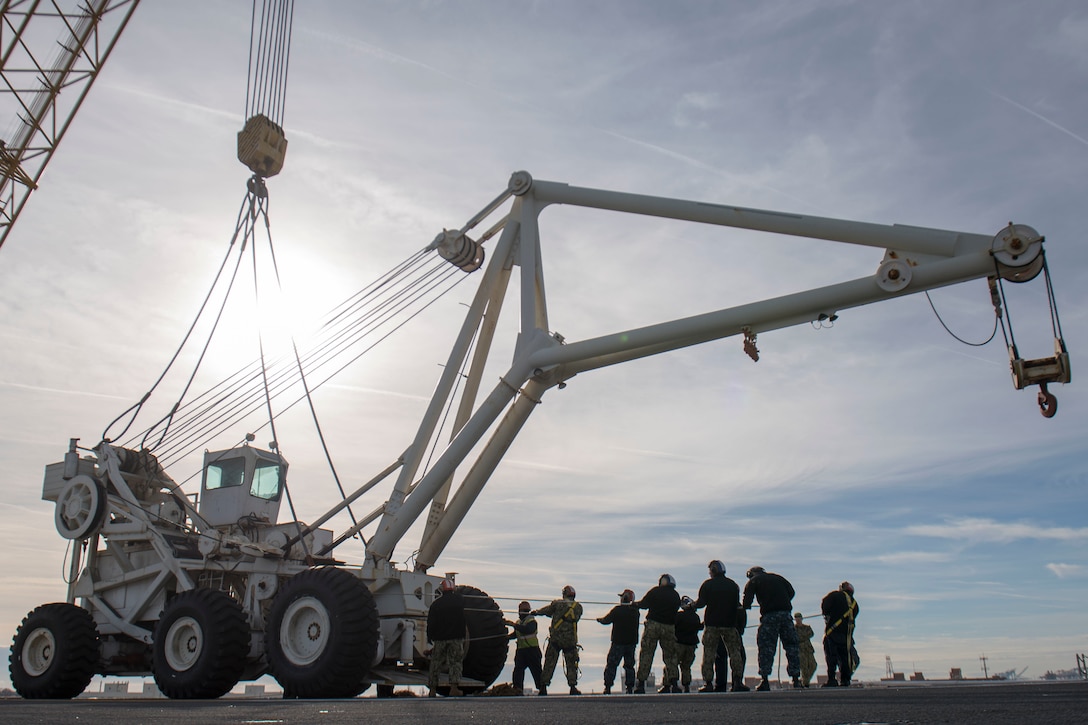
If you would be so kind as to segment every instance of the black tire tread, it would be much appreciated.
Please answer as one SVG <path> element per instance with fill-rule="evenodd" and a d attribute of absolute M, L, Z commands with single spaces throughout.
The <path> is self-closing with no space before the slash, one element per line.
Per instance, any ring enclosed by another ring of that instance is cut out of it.
<path fill-rule="evenodd" d="M 171 699 L 212 699 L 220 697 L 230 691 L 239 680 L 245 668 L 250 642 L 250 630 L 247 618 L 240 605 L 228 593 L 211 589 L 194 589 L 177 594 L 165 607 L 156 626 L 154 636 L 154 678 L 161 692 Z M 174 672 L 165 660 L 159 636 L 165 636 L 171 615 L 187 608 L 203 626 L 206 650 L 190 670 L 180 673 Z"/>
<path fill-rule="evenodd" d="M 362 580 L 348 571 L 334 567 L 319 567 L 300 572 L 288 581 L 274 599 L 266 630 L 266 651 L 270 671 L 284 689 L 285 698 L 353 698 L 369 687 L 368 675 L 377 650 L 379 627 L 378 611 L 372 595 Z M 313 664 L 303 667 L 295 666 L 285 657 L 279 645 L 280 627 L 285 609 L 300 596 L 314 596 L 322 601 L 330 615 L 330 646 Z"/>
<path fill-rule="evenodd" d="M 483 687 L 461 687 L 467 692 L 475 692 L 490 686 L 501 673 L 505 665 L 508 652 L 508 630 L 500 607 L 487 593 L 475 587 L 462 585 L 458 588 L 465 598 L 466 622 L 469 634 L 469 640 L 463 664 L 463 676 L 482 681 Z"/>
<path fill-rule="evenodd" d="M 23 697 L 29 699 L 71 699 L 82 693 L 98 670 L 99 650 L 99 637 L 93 617 L 87 610 L 70 603 L 49 603 L 35 608 L 23 619 L 14 637 L 9 659 L 9 672 L 14 689 Z M 22 665 L 22 648 L 26 635 L 44 626 L 51 628 L 56 642 L 54 661 L 48 670 L 40 676 L 31 676 Z"/>

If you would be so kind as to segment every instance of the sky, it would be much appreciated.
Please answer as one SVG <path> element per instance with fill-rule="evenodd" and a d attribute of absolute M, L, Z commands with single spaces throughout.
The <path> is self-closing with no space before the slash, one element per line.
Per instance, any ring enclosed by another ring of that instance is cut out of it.
<path fill-rule="evenodd" d="M 598 2 L 309 1 L 296 7 L 284 127 L 290 144 L 283 173 L 269 181 L 273 237 L 293 315 L 312 321 L 450 228 L 457 228 L 504 189 L 511 172 L 583 186 L 838 218 L 994 235 L 1012 220 L 1043 233 L 1075 382 L 1052 388 L 1060 407 L 1052 420 L 1039 416 L 1034 389 L 1015 391 L 1001 334 L 984 347 L 963 345 L 945 330 L 922 294 L 846 311 L 832 327 L 797 326 L 759 336 L 760 362 L 749 361 L 734 338 L 580 375 L 547 394 L 434 568 L 487 591 L 509 611 L 523 598 L 544 603 L 571 583 L 587 609 L 581 633 L 583 689 L 599 689 L 609 630 L 595 623 L 628 587 L 641 595 L 667 571 L 693 596 L 714 558 L 739 582 L 757 564 L 793 582 L 796 609 L 817 619 L 821 596 L 849 579 L 858 593 L 859 680 L 878 679 L 889 657 L 895 670 L 943 679 L 956 666 L 968 677 L 1023 668 L 1028 679 L 1071 667 L 1088 646 L 1082 606 L 1088 592 L 1088 400 L 1076 380 L 1088 330 L 1088 247 L 1084 242 L 1084 195 L 1088 185 L 1088 8 L 1077 2 Z M 143 0 L 0 254 L 0 542 L 4 550 L 0 630 L 13 633 L 28 610 L 65 597 L 66 543 L 53 528 L 53 505 L 40 499 L 43 466 L 61 459 L 71 437 L 93 446 L 108 423 L 147 392 L 190 325 L 230 240 L 248 173 L 235 159 L 235 136 L 243 123 L 250 9 L 246 2 Z M 572 341 L 874 274 L 883 250 L 562 209 L 541 217 L 551 328 Z M 318 392 L 315 401 L 339 476 L 354 489 L 394 460 L 411 441 L 475 286 L 471 277 L 435 308 Z M 311 426 L 298 415 L 278 430 L 300 519 L 312 521 L 340 499 Z M 934 290 L 931 302 L 953 333 L 973 343 L 988 339 L 995 321 L 985 281 Z M 1054 344 L 1042 278 L 1007 288 L 1017 344 L 1027 359 L 1051 356 Z M 208 385 L 253 358 L 256 314 L 232 321 L 201 370 Z M 171 384 L 147 406 L 162 416 L 173 402 Z M 419 535 L 409 534 L 393 558 L 406 562 Z M 755 675 L 755 632 L 744 635 Z"/>

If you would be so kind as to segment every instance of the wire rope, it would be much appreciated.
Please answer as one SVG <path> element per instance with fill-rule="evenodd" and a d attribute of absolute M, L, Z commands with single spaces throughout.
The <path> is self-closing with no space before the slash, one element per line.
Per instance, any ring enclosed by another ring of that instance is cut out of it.
<path fill-rule="evenodd" d="M 425 305 L 414 311 L 405 319 L 378 339 L 352 356 L 326 375 L 321 381 L 312 387 L 312 392 L 319 389 L 362 357 L 402 328 L 440 299 L 440 296 L 428 301 Z M 236 426 L 238 421 L 252 414 L 255 411 L 251 407 L 241 411 L 236 411 L 230 420 L 224 420 L 213 430 L 202 431 L 190 449 L 176 452 L 170 462 L 189 455 L 199 449 L 204 439 L 222 434 L 228 429 Z M 305 398 L 299 396 L 281 410 L 281 415 L 292 408 Z M 466 278 L 462 276 L 448 288 L 447 292 Z M 251 432 L 256 432 L 263 429 L 263 425 Z M 192 444 L 191 440 L 187 445 Z"/>
<path fill-rule="evenodd" d="M 960 343 L 970 346 L 980 347 L 986 345 L 992 341 L 996 335 L 998 329 L 1000 317 L 1000 308 L 995 309 L 994 327 L 987 339 L 981 342 L 971 342 L 960 337 L 949 328 L 936 308 L 931 296 L 927 290 L 925 296 L 932 310 L 938 321 L 948 334 Z"/>
<path fill-rule="evenodd" d="M 384 311 L 384 316 L 375 322 L 371 310 L 362 310 L 357 319 L 336 331 L 338 336 L 321 342 L 302 356 L 304 371 L 317 372 L 341 360 L 361 343 L 391 325 L 392 330 L 377 341 L 375 345 L 451 289 L 454 285 L 435 286 L 455 275 L 463 279 L 464 275 L 457 275 L 457 270 L 442 261 L 438 263 L 450 271 L 413 295 L 402 299 L 396 307 Z M 163 450 L 164 455 L 172 453 L 178 442 L 183 446 L 188 438 L 204 438 L 209 431 L 208 422 L 213 420 L 232 426 L 238 419 L 253 412 L 255 404 L 259 405 L 260 387 L 260 370 L 259 361 L 250 364 L 196 397 L 188 410 L 181 413 L 184 422 L 175 428 L 180 437 L 172 438 Z M 298 380 L 297 371 L 281 368 L 269 382 L 275 396 L 291 388 Z M 326 382 L 347 365 L 341 365 L 321 383 Z M 354 355 L 349 362 L 354 362 L 361 355 Z M 399 322 L 397 318 L 405 316 L 406 320 Z M 363 352 L 373 349 L 372 344 Z"/>
<path fill-rule="evenodd" d="M 264 0 L 258 13 L 258 3 L 254 1 L 251 19 L 251 33 L 249 53 L 249 72 L 247 78 L 245 113 L 247 119 L 261 113 L 279 126 L 283 125 L 286 95 L 286 83 L 289 66 L 294 4 L 293 0 Z"/>
<path fill-rule="evenodd" d="M 110 423 L 106 427 L 103 432 L 102 439 L 109 440 L 109 429 L 128 413 L 133 411 L 133 415 L 129 422 L 117 437 L 124 436 L 134 422 L 143 406 L 163 380 L 178 358 L 181 352 L 186 345 L 214 292 L 233 251 L 241 224 L 242 215 L 245 209 L 245 200 L 239 211 L 239 220 L 227 251 L 214 278 L 210 288 L 199 308 L 197 314 L 180 343 L 168 362 L 165 368 L 141 400 L 122 413 Z M 236 264 L 235 275 L 238 270 Z"/>

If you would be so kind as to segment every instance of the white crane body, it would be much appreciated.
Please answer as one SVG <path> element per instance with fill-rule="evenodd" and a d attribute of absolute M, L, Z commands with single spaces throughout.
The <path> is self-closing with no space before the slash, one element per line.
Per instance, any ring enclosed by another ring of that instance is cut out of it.
<path fill-rule="evenodd" d="M 979 278 L 1025 281 L 1041 272 L 1043 238 L 1030 227 L 1012 224 L 992 236 L 897 225 L 889 226 L 583 188 L 534 179 L 518 171 L 501 194 L 459 230 L 440 233 L 430 248 L 467 272 L 483 267 L 480 282 L 416 434 L 400 457 L 312 524 L 277 520 L 287 464 L 278 453 L 245 446 L 206 454 L 200 497 L 195 504 L 148 454 L 99 443 L 92 457 L 80 457 L 74 439 L 64 461 L 47 466 L 42 498 L 56 502 L 56 525 L 62 536 L 76 542 L 66 603 L 40 606 L 23 621 L 12 651 L 13 683 L 26 697 L 72 697 L 96 674 L 152 675 L 169 697 L 217 697 L 241 681 L 272 673 L 291 697 L 352 697 L 374 681 L 385 694 L 396 684 L 422 684 L 427 661 L 426 616 L 442 578 L 428 574 L 545 392 L 579 373 L 740 334 L 753 358 L 757 334 L 798 324 L 835 318 L 843 310 Z M 872 275 L 766 300 L 582 340 L 567 340 L 549 326 L 538 216 L 550 205 L 568 205 L 883 248 L 883 259 Z M 464 587 L 482 603 L 469 625 L 468 686 L 486 687 L 501 671 L 506 655 L 506 631 L 498 606 L 484 593 Z M 515 268 L 520 269 L 520 329 L 508 371 L 478 402 L 499 316 Z M 1012 354 L 1016 386 L 1069 381 L 1069 359 L 1059 336 L 1054 357 L 1027 362 Z M 366 496 L 397 471 L 389 496 L 339 535 L 321 527 L 347 506 Z M 394 564 L 393 551 L 426 510 L 427 516 L 412 569 Z M 336 547 L 371 526 L 364 563 L 350 567 L 331 557 Z M 438 459 L 423 470 L 424 453 L 436 438 L 445 409 L 454 409 L 453 434 Z M 457 471 L 475 450 L 476 456 L 455 487 Z M 466 235 L 486 222 L 491 224 L 476 241 Z M 483 243 L 495 239 L 484 267 Z M 66 638 L 83 646 L 53 647 Z"/>

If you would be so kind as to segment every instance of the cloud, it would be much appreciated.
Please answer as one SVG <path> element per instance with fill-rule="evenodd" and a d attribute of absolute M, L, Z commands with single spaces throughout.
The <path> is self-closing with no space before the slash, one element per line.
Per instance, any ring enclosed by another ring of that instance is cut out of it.
<path fill-rule="evenodd" d="M 900 552 L 893 552 L 875 557 L 879 563 L 893 565 L 936 563 L 941 563 L 946 562 L 952 559 L 952 555 L 947 552 L 902 551 Z"/>
<path fill-rule="evenodd" d="M 708 123 L 702 116 L 716 111 L 723 105 L 718 92 L 708 91 L 710 92 L 690 92 L 683 94 L 674 112 L 673 121 L 676 126 L 683 129 L 689 128 L 704 129 L 708 128 Z"/>
<path fill-rule="evenodd" d="M 52 393 L 68 396 L 84 396 L 116 400 L 130 400 L 126 397 L 92 392 L 90 391 L 68 390 L 50 387 L 30 385 L 5 381 L 0 381 L 0 387 L 6 387 L 37 392 Z"/>
<path fill-rule="evenodd" d="M 1055 527 L 1024 522 L 1002 522 L 991 519 L 971 518 L 952 519 L 943 524 L 925 524 L 906 527 L 906 532 L 915 535 L 966 541 L 970 544 L 993 543 L 1010 543 L 1015 541 L 1032 539 L 1039 540 L 1053 540 L 1075 542 L 1088 540 L 1088 528 Z"/>
<path fill-rule="evenodd" d="M 1058 563 L 1049 563 L 1045 567 L 1052 572 L 1060 579 L 1073 578 L 1082 578 L 1088 576 L 1088 567 L 1081 565 Z"/>

